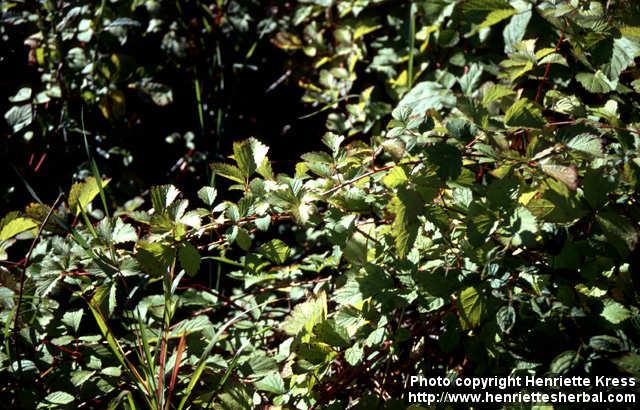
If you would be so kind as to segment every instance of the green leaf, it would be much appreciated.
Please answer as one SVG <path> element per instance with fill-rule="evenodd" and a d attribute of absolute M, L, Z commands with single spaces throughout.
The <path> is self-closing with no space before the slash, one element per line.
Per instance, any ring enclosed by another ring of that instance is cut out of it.
<path fill-rule="evenodd" d="M 235 142 L 233 145 L 234 158 L 243 176 L 246 178 L 250 177 L 262 164 L 266 158 L 269 148 L 253 137 L 240 142 Z"/>
<path fill-rule="evenodd" d="M 174 251 L 168 246 L 158 243 L 151 243 L 140 241 L 136 247 L 136 258 L 144 270 L 148 273 L 154 276 L 161 276 L 165 274 L 167 268 L 171 265 L 174 255 Z"/>
<path fill-rule="evenodd" d="M 241 170 L 237 167 L 233 165 L 222 163 L 211 163 L 210 167 L 215 175 L 219 175 L 223 177 L 239 183 L 244 183 L 245 179 Z"/>
<path fill-rule="evenodd" d="M 71 382 L 74 386 L 78 387 L 82 385 L 92 377 L 96 372 L 95 370 L 77 370 L 72 373 L 71 378 Z"/>
<path fill-rule="evenodd" d="M 146 79 L 135 84 L 135 88 L 147 94 L 156 105 L 163 107 L 172 103 L 173 101 L 173 94 L 171 88 L 167 85 L 151 81 Z"/>
<path fill-rule="evenodd" d="M 511 245 L 516 247 L 524 245 L 527 246 L 535 243 L 535 234 L 538 230 L 536 219 L 528 209 L 524 207 L 518 207 L 514 212 L 509 221 L 510 225 L 509 230 L 512 235 L 510 242 Z"/>
<path fill-rule="evenodd" d="M 601 139 L 597 136 L 592 134 L 586 133 L 577 135 L 573 138 L 567 143 L 567 147 L 572 149 L 578 151 L 591 155 L 595 157 L 603 157 L 603 143 Z"/>
<path fill-rule="evenodd" d="M 258 252 L 267 258 L 275 264 L 281 265 L 285 263 L 289 257 L 291 250 L 284 242 L 279 239 L 274 239 L 270 241 L 263 244 L 258 248 Z"/>
<path fill-rule="evenodd" d="M 509 127 L 541 129 L 546 123 L 541 110 L 537 104 L 525 98 L 522 98 L 514 103 L 505 114 L 504 119 L 504 124 Z"/>
<path fill-rule="evenodd" d="M 609 241 L 622 256 L 626 256 L 637 247 L 639 237 L 638 232 L 633 223 L 624 216 L 612 211 L 604 211 L 596 214 L 596 219 Z"/>
<path fill-rule="evenodd" d="M 435 166 L 437 175 L 444 180 L 454 180 L 458 178 L 462 171 L 462 156 L 460 150 L 454 146 L 446 143 L 439 142 L 428 148 L 427 151 L 429 162 Z"/>
<path fill-rule="evenodd" d="M 568 350 L 570 351 L 565 351 L 557 355 L 553 360 L 550 365 L 550 374 L 556 376 L 566 374 L 570 370 L 575 367 L 578 362 L 579 355 L 574 350 Z"/>
<path fill-rule="evenodd" d="M 30 218 L 22 217 L 18 217 L 11 220 L 4 225 L 0 231 L 0 241 L 5 241 L 21 233 L 38 227 L 37 222 Z"/>
<path fill-rule="evenodd" d="M 83 316 L 83 309 L 78 309 L 80 310 L 71 311 L 64 313 L 63 317 L 61 321 L 66 325 L 72 328 L 76 332 L 77 332 Z"/>
<path fill-rule="evenodd" d="M 510 305 L 504 306 L 497 311 L 496 316 L 496 320 L 498 325 L 503 333 L 509 333 L 515 324 L 516 318 L 516 313 L 514 308 Z"/>
<path fill-rule="evenodd" d="M 395 214 L 392 230 L 395 240 L 396 250 L 399 258 L 404 259 L 412 247 L 417 235 L 419 225 L 417 221 L 417 217 L 424 204 L 420 197 L 416 192 L 403 189 L 399 189 L 397 195 L 390 201 L 389 206 L 391 212 Z"/>
<path fill-rule="evenodd" d="M 507 96 L 515 95 L 515 92 L 510 88 L 500 84 L 496 84 L 488 88 L 484 93 L 482 102 L 483 106 L 487 107 L 495 101 L 498 101 Z"/>
<path fill-rule="evenodd" d="M 640 377 L 640 355 L 631 352 L 610 360 L 621 370 L 627 373 L 632 375 L 637 378 Z"/>
<path fill-rule="evenodd" d="M 101 370 L 101 374 L 102 374 L 113 377 L 120 377 L 122 373 L 121 368 L 119 367 L 106 367 Z"/>
<path fill-rule="evenodd" d="M 192 244 L 188 243 L 183 243 L 180 247 L 178 251 L 178 256 L 180 264 L 185 271 L 188 275 L 192 276 L 196 275 L 199 271 L 201 259 L 200 255 L 198 251 Z"/>
<path fill-rule="evenodd" d="M 72 395 L 63 391 L 57 391 L 47 395 L 45 398 L 46 401 L 53 404 L 61 405 L 65 405 L 71 403 L 76 399 Z"/>
<path fill-rule="evenodd" d="M 180 192 L 175 186 L 171 185 L 161 185 L 159 186 L 155 186 L 151 188 L 150 195 L 153 207 L 156 212 L 161 213 L 169 207 L 173 203 L 180 193 Z"/>
<path fill-rule="evenodd" d="M 251 248 L 252 241 L 251 237 L 248 231 L 244 228 L 240 227 L 234 227 L 237 228 L 237 232 L 235 237 L 235 241 L 236 243 L 242 250 L 247 251 Z"/>
<path fill-rule="evenodd" d="M 584 105 L 576 95 L 567 95 L 555 90 L 550 90 L 545 94 L 544 101 L 545 107 L 557 112 L 578 117 L 585 115 L 585 109 Z"/>
<path fill-rule="evenodd" d="M 474 35 L 479 31 L 490 27 L 503 21 L 504 20 L 509 18 L 515 14 L 517 10 L 509 7 L 509 8 L 493 10 L 488 13 L 484 20 L 469 33 L 469 35 Z"/>
<path fill-rule="evenodd" d="M 631 312 L 625 307 L 621 304 L 611 299 L 606 299 L 604 302 L 604 307 L 600 315 L 608 321 L 613 324 L 620 324 L 631 316 Z"/>
<path fill-rule="evenodd" d="M 260 356 L 253 356 L 249 359 L 248 363 L 251 368 L 253 378 L 254 377 L 261 377 L 277 371 L 279 368 L 277 361 L 274 358 L 267 355 L 262 355 Z"/>
<path fill-rule="evenodd" d="M 12 129 L 13 134 L 19 132 L 32 123 L 33 119 L 32 108 L 31 104 L 25 104 L 23 105 L 17 105 L 12 107 L 5 113 L 4 117 L 7 122 Z"/>
<path fill-rule="evenodd" d="M 287 392 L 287 390 L 284 385 L 284 381 L 280 375 L 280 374 L 276 372 L 272 372 L 267 375 L 261 379 L 254 383 L 256 387 L 256 389 L 266 391 L 277 394 L 283 394 Z"/>
<path fill-rule="evenodd" d="M 20 88 L 16 94 L 8 99 L 10 102 L 14 103 L 18 103 L 25 102 L 30 100 L 32 95 L 32 89 L 28 87 L 22 87 L 24 88 Z"/>
<path fill-rule="evenodd" d="M 478 327 L 481 323 L 485 308 L 484 298 L 478 290 L 474 287 L 467 287 L 459 293 L 458 308 L 460 316 L 460 322 L 463 329 L 470 329 Z"/>
<path fill-rule="evenodd" d="M 594 73 L 580 73 L 576 74 L 575 78 L 585 89 L 591 93 L 598 94 L 607 93 L 615 89 L 616 85 L 608 79 L 606 75 L 601 71 L 599 70 Z"/>
<path fill-rule="evenodd" d="M 395 166 L 385 175 L 382 181 L 385 186 L 392 189 L 405 184 L 408 180 L 407 176 L 404 170 L 401 166 Z"/>
<path fill-rule="evenodd" d="M 207 205 L 211 206 L 214 202 L 216 198 L 217 194 L 217 190 L 213 187 L 205 186 L 200 189 L 197 194 L 200 199 Z"/>
<path fill-rule="evenodd" d="M 472 15 L 479 12 L 485 12 L 485 13 L 501 9 L 507 9 L 511 7 L 509 3 L 505 0 L 469 0 L 464 2 L 463 7 L 463 12 L 468 15 Z"/>
<path fill-rule="evenodd" d="M 362 361 L 364 355 L 364 351 L 363 347 L 360 343 L 356 343 L 345 351 L 344 354 L 345 359 L 351 366 L 355 366 Z"/>
<path fill-rule="evenodd" d="M 313 332 L 321 342 L 326 343 L 334 347 L 341 347 L 345 348 L 350 345 L 349 340 L 350 340 L 347 329 L 343 326 L 339 325 L 335 321 L 330 319 L 321 322 L 314 327 Z"/>
<path fill-rule="evenodd" d="M 436 82 L 425 81 L 418 84 L 406 94 L 398 104 L 398 106 L 403 106 L 411 109 L 413 115 L 424 115 L 427 111 L 432 109 L 439 110 L 446 108 L 450 108 L 454 106 L 456 102 L 456 98 L 454 94 Z"/>
<path fill-rule="evenodd" d="M 518 43 L 524 39 L 525 33 L 532 16 L 531 5 L 527 5 L 527 9 L 519 10 L 510 20 L 503 30 L 503 37 L 505 46 L 503 51 L 509 53 L 514 51 L 514 45 Z"/>
<path fill-rule="evenodd" d="M 207 329 L 211 329 L 212 324 L 207 315 L 200 315 L 181 321 L 171 329 L 170 337 L 177 338 L 183 335 L 187 335 Z"/>
<path fill-rule="evenodd" d="M 634 59 L 640 55 L 640 44 L 637 42 L 625 37 L 615 38 L 613 42 L 612 54 L 610 62 L 603 68 L 604 72 L 611 81 L 617 81 L 623 71 L 624 71 L 630 66 L 634 65 Z"/>
<path fill-rule="evenodd" d="M 112 315 L 114 311 L 117 306 L 117 282 L 112 282 L 110 286 L 109 287 L 109 296 L 107 301 L 107 305 L 108 317 Z"/>
<path fill-rule="evenodd" d="M 254 220 L 254 222 L 258 230 L 265 232 L 268 230 L 271 222 L 271 216 L 269 215 L 264 215 L 266 216 L 259 217 Z"/>
<path fill-rule="evenodd" d="M 471 96 L 474 91 L 475 91 L 482 76 L 483 70 L 482 66 L 477 63 L 472 63 L 469 67 L 467 72 L 463 76 L 458 79 L 458 81 L 463 92 L 467 96 Z"/>
<path fill-rule="evenodd" d="M 298 334 L 304 330 L 306 333 L 310 333 L 315 325 L 326 319 L 327 309 L 327 300 L 325 292 L 320 292 L 315 298 L 313 297 L 303 303 L 296 305 L 290 315 L 285 319 L 281 325 L 282 330 L 288 334 L 294 336 Z"/>
<path fill-rule="evenodd" d="M 112 242 L 116 243 L 137 242 L 138 238 L 136 231 L 132 225 L 123 222 L 121 218 L 116 218 L 115 226 L 114 227 L 111 236 Z"/>
<path fill-rule="evenodd" d="M 100 188 L 96 180 L 93 176 L 88 178 L 83 182 L 73 184 L 70 190 L 68 198 L 69 206 L 75 213 L 77 216 L 81 211 L 81 209 L 85 209 L 90 202 L 100 193 Z M 102 189 L 109 183 L 110 179 L 102 179 Z"/>

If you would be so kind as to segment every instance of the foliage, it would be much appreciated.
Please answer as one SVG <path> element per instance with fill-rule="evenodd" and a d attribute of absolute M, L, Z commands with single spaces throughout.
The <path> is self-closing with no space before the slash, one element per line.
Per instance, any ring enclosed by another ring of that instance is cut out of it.
<path fill-rule="evenodd" d="M 245 408 L 270 404 L 287 408 L 401 408 L 406 377 L 420 373 L 448 377 L 520 374 L 640 374 L 637 265 L 640 210 L 638 203 L 640 124 L 638 101 L 639 7 L 633 2 L 488 0 L 404 2 L 303 0 L 279 20 L 270 41 L 304 63 L 304 100 L 328 115 L 322 148 L 304 154 L 289 173 L 274 171 L 268 146 L 254 138 L 233 142 L 231 157 L 209 164 L 216 181 L 200 189 L 195 200 L 171 183 L 153 187 L 148 194 L 112 208 L 105 197 L 112 185 L 93 167 L 92 175 L 72 186 L 64 201 L 30 204 L 24 211 L 8 213 L 0 223 L 1 256 L 26 248 L 22 262 L 2 268 L 2 372 L 16 407 L 53 407 L 71 404 L 84 407 Z M 35 378 L 40 382 L 26 389 L 24 382 Z"/>

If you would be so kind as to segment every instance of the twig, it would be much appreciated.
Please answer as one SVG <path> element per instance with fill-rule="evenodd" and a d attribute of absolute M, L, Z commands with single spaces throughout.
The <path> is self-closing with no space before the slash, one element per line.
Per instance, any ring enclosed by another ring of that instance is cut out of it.
<path fill-rule="evenodd" d="M 549 71 L 550 73 L 551 62 L 548 62 L 545 67 L 544 75 L 538 86 L 538 87 L 534 101 L 537 102 L 541 96 L 543 87 L 546 83 L 548 77 Z M 563 28 L 558 41 L 555 48 L 554 52 L 558 52 L 562 42 L 564 41 L 564 31 L 566 27 L 566 20 L 565 22 L 565 28 Z"/>
<path fill-rule="evenodd" d="M 420 159 L 415 161 L 410 161 L 402 163 L 390 165 L 379 168 L 374 169 L 365 173 L 361 175 L 338 185 L 322 193 L 321 192 L 321 196 L 326 196 L 331 194 L 347 186 L 354 184 L 360 180 L 381 172 L 388 171 L 396 166 L 409 165 L 413 165 L 418 164 L 422 162 Z"/>

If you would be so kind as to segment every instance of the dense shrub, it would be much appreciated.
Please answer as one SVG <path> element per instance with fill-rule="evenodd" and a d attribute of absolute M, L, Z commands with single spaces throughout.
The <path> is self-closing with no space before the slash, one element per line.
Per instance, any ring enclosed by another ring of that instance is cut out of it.
<path fill-rule="evenodd" d="M 92 151 L 99 145 L 88 129 L 85 171 L 67 192 L 6 215 L 0 223 L 3 288 L 1 373 L 7 382 L 0 388 L 16 408 L 71 406 L 83 407 L 232 408 L 273 405 L 289 408 L 402 408 L 407 377 L 420 373 L 431 376 L 639 374 L 638 261 L 639 75 L 635 60 L 640 54 L 640 7 L 636 2 L 482 0 L 405 2 L 312 0 L 273 5 L 260 26 L 290 71 L 282 81 L 296 81 L 304 88 L 303 105 L 313 117 L 327 118 L 321 140 L 295 164 L 271 163 L 270 156 L 285 158 L 255 137 L 234 141 L 227 154 L 207 162 L 214 177 L 194 194 L 173 184 L 156 185 L 134 200 L 113 193 L 118 176 L 101 174 L 103 160 Z M 115 90 L 108 87 L 105 95 L 84 101 L 88 109 L 101 111 L 101 99 Z M 252 17 L 251 2 L 228 8 Z"/>

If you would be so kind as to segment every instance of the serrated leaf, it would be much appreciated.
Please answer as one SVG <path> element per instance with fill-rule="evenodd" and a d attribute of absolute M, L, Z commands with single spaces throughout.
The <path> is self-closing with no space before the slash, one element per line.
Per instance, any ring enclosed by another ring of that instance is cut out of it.
<path fill-rule="evenodd" d="M 239 183 L 244 183 L 245 181 L 242 171 L 237 167 L 233 165 L 224 163 L 219 163 L 211 163 L 210 167 L 215 174 Z"/>
<path fill-rule="evenodd" d="M 510 218 L 509 223 L 509 230 L 512 235 L 509 243 L 513 246 L 520 246 L 535 242 L 535 234 L 538 230 L 536 220 L 532 213 L 526 207 L 518 207 Z"/>
<path fill-rule="evenodd" d="M 578 355 L 575 351 L 571 350 L 570 351 L 566 351 L 559 354 L 553 359 L 550 365 L 550 374 L 555 375 L 562 375 L 566 373 L 573 368 L 577 364 L 578 360 Z"/>
<path fill-rule="evenodd" d="M 72 328 L 76 332 L 77 332 L 83 316 L 83 309 L 78 309 L 80 310 L 71 311 L 64 313 L 63 317 L 61 321 L 66 325 Z"/>
<path fill-rule="evenodd" d="M 490 12 L 496 10 L 509 8 L 510 4 L 505 0 L 469 0 L 464 2 L 463 6 L 463 10 L 465 14 L 469 14 L 477 12 Z"/>
<path fill-rule="evenodd" d="M 510 305 L 501 307 L 496 314 L 496 320 L 498 325 L 503 333 L 509 333 L 515 324 L 516 318 L 516 314 L 515 309 Z"/>
<path fill-rule="evenodd" d="M 437 175 L 444 180 L 454 180 L 458 178 L 462 171 L 462 155 L 459 149 L 452 145 L 440 142 L 427 149 L 428 161 L 435 166 Z"/>
<path fill-rule="evenodd" d="M 252 242 L 251 236 L 247 230 L 241 227 L 238 227 L 237 230 L 235 237 L 235 241 L 240 248 L 245 251 L 247 251 L 250 249 Z"/>
<path fill-rule="evenodd" d="M 38 227 L 37 222 L 30 218 L 21 217 L 17 217 L 9 221 L 4 225 L 0 231 L 0 241 L 4 241 L 8 240 L 21 233 Z"/>
<path fill-rule="evenodd" d="M 362 346 L 358 343 L 345 350 L 344 356 L 346 361 L 352 366 L 356 366 L 363 358 L 364 354 L 364 350 Z"/>
<path fill-rule="evenodd" d="M 234 158 L 243 176 L 247 178 L 253 174 L 262 164 L 266 158 L 269 148 L 253 137 L 240 142 L 235 142 L 233 145 Z"/>
<path fill-rule="evenodd" d="M 591 155 L 595 157 L 603 157 L 603 144 L 602 140 L 597 136 L 592 134 L 586 133 L 577 135 L 573 138 L 567 143 L 567 147 L 572 149 L 578 151 Z"/>
<path fill-rule="evenodd" d="M 392 189 L 404 184 L 408 181 L 407 175 L 404 170 L 401 166 L 395 166 L 384 176 L 382 181 L 385 186 Z"/>
<path fill-rule="evenodd" d="M 93 176 L 88 178 L 83 182 L 73 184 L 70 190 L 68 198 L 69 206 L 75 213 L 77 215 L 81 212 L 81 208 L 83 209 L 100 193 L 100 188 L 96 180 Z M 102 179 L 102 190 L 110 181 L 110 179 Z"/>
<path fill-rule="evenodd" d="M 474 91 L 475 91 L 482 76 L 483 70 L 482 66 L 477 63 L 473 63 L 468 67 L 468 71 L 464 75 L 457 80 L 463 92 L 467 96 L 471 96 Z"/>
<path fill-rule="evenodd" d="M 174 254 L 173 250 L 168 246 L 158 243 L 151 243 L 140 241 L 136 247 L 136 258 L 144 270 L 148 273 L 154 276 L 162 276 L 165 272 L 167 268 L 171 265 Z"/>
<path fill-rule="evenodd" d="M 153 207 L 156 212 L 160 213 L 167 209 L 173 203 L 180 193 L 180 192 L 175 186 L 171 185 L 161 185 L 159 186 L 155 186 L 151 188 L 150 195 Z"/>
<path fill-rule="evenodd" d="M 117 367 L 106 367 L 101 370 L 101 374 L 114 377 L 120 377 L 122 373 L 122 372 L 121 368 Z"/>
<path fill-rule="evenodd" d="M 440 84 L 435 82 L 427 81 L 419 83 L 406 94 L 398 104 L 398 106 L 406 107 L 410 108 L 413 115 L 424 115 L 427 111 L 432 109 L 439 110 L 445 108 L 450 108 L 454 106 L 456 102 L 456 98 L 454 94 Z"/>
<path fill-rule="evenodd" d="M 350 339 L 346 328 L 338 324 L 333 320 L 329 319 L 321 322 L 314 327 L 313 332 L 321 342 L 326 343 L 334 347 L 348 347 Z"/>
<path fill-rule="evenodd" d="M 522 98 L 514 103 L 505 114 L 504 119 L 505 125 L 511 127 L 540 129 L 546 124 L 545 120 L 541 110 L 538 105 L 525 98 Z"/>
<path fill-rule="evenodd" d="M 594 73 L 580 73 L 576 74 L 575 78 L 585 89 L 591 93 L 598 94 L 608 93 L 616 88 L 615 84 L 609 80 L 605 74 L 599 70 Z"/>
<path fill-rule="evenodd" d="M 480 30 L 488 28 L 503 21 L 504 20 L 509 18 L 514 15 L 518 11 L 515 9 L 510 7 L 501 9 L 493 10 L 488 13 L 482 22 L 473 29 L 468 35 L 472 35 L 476 34 Z"/>
<path fill-rule="evenodd" d="M 572 165 L 568 166 L 553 164 L 542 164 L 541 167 L 542 171 L 548 175 L 549 175 L 566 185 L 570 189 L 574 191 L 577 189 L 577 180 L 578 176 L 576 168 Z"/>
<path fill-rule="evenodd" d="M 501 99 L 506 96 L 515 95 L 515 92 L 511 88 L 498 84 L 496 84 L 485 90 L 482 102 L 483 106 L 488 107 L 492 102 L 497 101 Z"/>
<path fill-rule="evenodd" d="M 82 385 L 92 377 L 96 372 L 95 370 L 77 370 L 72 373 L 71 378 L 71 382 L 74 386 L 78 387 Z"/>
<path fill-rule="evenodd" d="M 640 44 L 637 42 L 625 37 L 621 37 L 614 40 L 610 62 L 603 68 L 604 72 L 611 81 L 617 81 L 623 71 L 625 71 L 630 66 L 634 65 L 634 59 L 640 55 Z"/>
<path fill-rule="evenodd" d="M 395 197 L 389 202 L 389 208 L 395 215 L 394 221 L 392 227 L 392 232 L 395 238 L 396 251 L 400 259 L 404 259 L 412 247 L 417 235 L 418 228 L 417 217 L 423 205 L 422 201 L 416 192 L 400 189 Z"/>
<path fill-rule="evenodd" d="M 281 325 L 282 330 L 288 334 L 294 336 L 304 330 L 305 332 L 310 333 L 315 325 L 326 319 L 327 309 L 327 300 L 325 292 L 320 292 L 316 297 L 312 297 L 305 302 L 296 305 L 290 315 L 285 319 Z"/>
<path fill-rule="evenodd" d="M 623 256 L 627 255 L 635 249 L 638 243 L 639 237 L 638 231 L 632 222 L 624 216 L 612 211 L 603 211 L 596 214 L 596 219 L 604 232 L 610 244 L 614 246 L 619 253 Z"/>
<path fill-rule="evenodd" d="M 271 222 L 271 216 L 269 215 L 264 215 L 266 216 L 259 217 L 254 220 L 254 222 L 258 230 L 265 232 L 268 230 Z"/>
<path fill-rule="evenodd" d="M 253 378 L 254 377 L 261 377 L 277 371 L 279 368 L 277 361 L 274 358 L 267 355 L 261 355 L 259 356 L 253 356 L 249 358 L 248 363 L 251 368 Z"/>
<path fill-rule="evenodd" d="M 550 90 L 545 94 L 544 101 L 544 106 L 556 112 L 576 116 L 582 116 L 585 112 L 584 104 L 574 95 L 567 95 L 555 90 Z"/>
<path fill-rule="evenodd" d="M 178 251 L 178 256 L 180 264 L 185 271 L 188 275 L 193 276 L 197 274 L 199 270 L 201 261 L 200 255 L 198 251 L 192 244 L 188 243 L 183 243 L 180 247 Z"/>
<path fill-rule="evenodd" d="M 275 264 L 284 264 L 288 258 L 290 254 L 290 249 L 284 242 L 279 239 L 274 239 L 270 241 L 263 244 L 258 248 L 258 252 L 267 258 Z"/>
<path fill-rule="evenodd" d="M 17 105 L 12 107 L 5 113 L 4 117 L 7 122 L 12 129 L 13 134 L 19 132 L 32 123 L 33 119 L 33 110 L 31 104 L 25 104 L 23 105 Z"/>
<path fill-rule="evenodd" d="M 618 324 L 622 322 L 631 317 L 631 313 L 626 307 L 619 303 L 611 299 L 606 299 L 604 302 L 604 307 L 600 315 L 608 321 L 613 324 Z"/>
<path fill-rule="evenodd" d="M 523 40 L 528 25 L 532 16 L 531 6 L 527 5 L 527 10 L 519 10 L 510 20 L 503 30 L 503 37 L 505 46 L 504 49 L 505 53 L 509 53 L 514 51 L 514 45 Z"/>
<path fill-rule="evenodd" d="M 207 315 L 199 315 L 185 320 L 183 320 L 173 327 L 170 334 L 171 337 L 179 337 L 183 335 L 187 335 L 207 329 L 211 328 L 212 324 Z"/>
<path fill-rule="evenodd" d="M 479 326 L 482 320 L 485 308 L 484 298 L 475 287 L 467 287 L 459 293 L 458 307 L 460 315 L 460 322 L 464 330 L 465 329 L 471 329 Z"/>
<path fill-rule="evenodd" d="M 200 189 L 197 194 L 200 199 L 207 205 L 211 206 L 214 202 L 216 198 L 217 194 L 217 190 L 213 187 L 205 186 Z"/>
<path fill-rule="evenodd" d="M 132 225 L 123 222 L 121 218 L 117 218 L 111 235 L 112 242 L 116 243 L 137 242 L 138 238 L 136 231 Z"/>
<path fill-rule="evenodd" d="M 47 395 L 45 398 L 46 401 L 53 404 L 61 405 L 65 405 L 71 403 L 76 399 L 72 395 L 63 391 L 57 391 Z"/>

